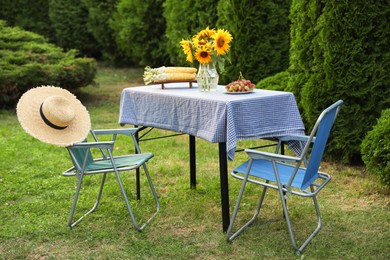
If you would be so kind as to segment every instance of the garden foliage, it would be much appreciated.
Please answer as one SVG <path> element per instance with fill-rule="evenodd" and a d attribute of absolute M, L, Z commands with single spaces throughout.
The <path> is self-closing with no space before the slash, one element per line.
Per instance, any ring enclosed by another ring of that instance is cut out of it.
<path fill-rule="evenodd" d="M 300 92 L 307 82 L 312 70 L 317 68 L 312 68 L 314 65 L 314 51 L 313 40 L 317 33 L 315 28 L 322 11 L 325 3 L 319 0 L 311 1 L 306 0 L 300 1 L 293 1 L 290 11 L 291 28 L 290 31 L 290 65 L 288 70 L 290 73 L 290 77 L 288 83 L 288 88 L 294 92 L 299 105 L 301 98 Z"/>
<path fill-rule="evenodd" d="M 231 60 L 231 64 L 226 63 L 226 72 L 222 77 L 222 81 L 229 82 L 235 80 L 239 77 L 241 71 L 245 78 L 249 79 L 253 82 L 257 82 L 266 77 L 282 71 L 288 68 L 289 58 L 289 21 L 288 17 L 291 1 L 287 0 L 262 0 L 258 1 L 244 0 L 220 0 L 218 6 L 218 27 L 223 27 L 230 31 L 234 38 L 232 43 Z"/>
<path fill-rule="evenodd" d="M 92 57 L 97 57 L 99 53 L 100 47 L 89 30 L 87 25 L 88 19 L 88 10 L 81 0 L 49 0 L 49 15 L 55 34 L 55 40 L 56 44 L 65 49 L 77 49 L 83 54 Z"/>
<path fill-rule="evenodd" d="M 93 82 L 96 72 L 96 63 L 94 59 L 88 58 L 76 58 L 76 50 L 70 50 L 66 52 L 61 48 L 48 43 L 46 39 L 39 35 L 31 32 L 28 32 L 16 27 L 8 27 L 5 22 L 0 20 L 0 107 L 9 107 L 15 104 L 21 95 L 30 88 L 42 85 L 53 85 L 69 89 L 74 89 L 85 86 Z"/>
<path fill-rule="evenodd" d="M 289 89 L 287 84 L 290 78 L 290 73 L 286 70 L 281 72 L 280 72 L 272 76 L 267 77 L 263 79 L 256 84 L 256 88 L 263 89 L 275 90 L 280 91 L 292 91 Z"/>
<path fill-rule="evenodd" d="M 180 41 L 183 39 L 190 40 L 190 37 L 208 26 L 211 28 L 215 28 L 217 20 L 217 1 L 211 0 L 206 0 L 202 1 L 196 0 L 166 0 L 163 5 L 164 7 L 164 11 L 163 15 L 166 20 L 166 30 L 165 34 L 167 39 L 167 52 L 169 55 L 170 63 L 183 66 L 196 66 L 186 61 L 186 57 L 183 52 L 180 46 Z"/>
<path fill-rule="evenodd" d="M 166 65 L 168 61 L 168 55 L 166 51 L 166 40 L 165 35 L 166 23 L 163 17 L 163 0 L 121 0 L 117 6 L 117 10 L 113 15 L 110 25 L 115 32 L 116 36 L 116 41 L 120 49 L 130 62 L 137 65 L 146 66 L 153 66 L 151 67 Z"/>
<path fill-rule="evenodd" d="M 120 51 L 115 41 L 115 35 L 114 30 L 110 27 L 109 22 L 113 14 L 116 10 L 116 6 L 119 0 L 107 0 L 103 1 L 99 0 L 82 0 L 82 1 L 88 10 L 87 28 L 90 31 L 99 47 L 102 56 L 101 59 L 110 63 L 116 64 L 121 63 L 125 60 L 124 56 Z"/>
<path fill-rule="evenodd" d="M 298 98 L 305 119 L 310 126 L 314 125 L 316 119 L 323 109 L 339 99 L 343 99 L 345 103 L 338 118 L 327 149 L 329 153 L 345 162 L 355 163 L 361 161 L 360 150 L 360 145 L 365 135 L 375 122 L 384 108 L 390 107 L 390 31 L 388 25 L 390 14 L 390 6 L 387 1 L 364 0 L 354 1 L 340 1 L 334 0 L 324 1 L 298 0 L 293 2 L 291 13 L 292 28 L 291 35 L 291 50 L 290 71 L 291 77 L 290 86 Z"/>
<path fill-rule="evenodd" d="M 29 0 L 0 0 L 0 20 L 5 20 L 9 26 L 17 26 L 21 27 L 26 30 L 31 31 L 44 36 L 50 40 L 54 40 L 54 31 L 51 25 L 51 22 L 49 18 L 49 0 L 37 0 L 33 1 Z"/>
<path fill-rule="evenodd" d="M 377 120 L 377 124 L 373 126 L 372 130 L 368 132 L 363 141 L 361 147 L 362 157 L 365 164 L 367 168 L 368 172 L 373 173 L 379 175 L 382 182 L 390 187 L 390 107 L 382 112 L 381 117 Z"/>

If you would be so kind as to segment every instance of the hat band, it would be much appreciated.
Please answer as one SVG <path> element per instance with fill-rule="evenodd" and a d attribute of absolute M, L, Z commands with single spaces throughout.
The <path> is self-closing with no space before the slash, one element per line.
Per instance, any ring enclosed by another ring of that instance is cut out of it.
<path fill-rule="evenodd" d="M 51 127 L 57 130 L 62 130 L 68 127 L 66 126 L 64 127 L 58 126 L 49 121 L 45 116 L 42 109 L 43 103 L 42 103 L 40 107 L 40 113 L 41 117 L 46 124 Z"/>

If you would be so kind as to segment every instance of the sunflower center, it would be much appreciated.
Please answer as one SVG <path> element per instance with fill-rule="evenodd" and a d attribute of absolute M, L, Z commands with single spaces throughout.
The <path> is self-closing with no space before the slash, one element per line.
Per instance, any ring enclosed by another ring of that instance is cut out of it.
<path fill-rule="evenodd" d="M 224 37 L 223 39 L 222 37 L 218 39 L 217 43 L 218 47 L 220 47 L 224 46 L 225 42 Z"/>
<path fill-rule="evenodd" d="M 201 52 L 200 55 L 202 58 L 207 58 L 208 56 L 208 52 Z"/>

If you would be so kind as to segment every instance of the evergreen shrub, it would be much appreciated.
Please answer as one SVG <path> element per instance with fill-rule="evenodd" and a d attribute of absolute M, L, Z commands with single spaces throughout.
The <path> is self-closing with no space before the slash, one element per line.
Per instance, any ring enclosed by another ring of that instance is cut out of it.
<path fill-rule="evenodd" d="M 170 63 L 177 66 L 192 66 L 196 67 L 196 64 L 192 64 L 186 61 L 186 57 L 183 52 L 179 42 L 183 39 L 188 39 L 201 30 L 207 27 L 212 28 L 216 28 L 217 16 L 217 1 L 211 0 L 166 0 L 164 4 L 164 11 L 163 15 L 166 20 L 166 25 L 167 51 L 169 55 Z"/>
<path fill-rule="evenodd" d="M 29 0 L 0 0 L 0 20 L 5 20 L 9 26 L 17 26 L 21 27 L 26 30 L 31 31 L 44 36 L 50 40 L 54 40 L 54 34 L 49 17 L 49 0 L 37 0 L 33 1 Z"/>
<path fill-rule="evenodd" d="M 287 91 L 291 92 L 291 91 L 288 87 L 288 83 L 290 76 L 289 72 L 287 70 L 278 73 L 274 75 L 263 79 L 256 84 L 256 88 L 260 89 L 264 89 L 282 91 Z"/>
<path fill-rule="evenodd" d="M 315 29 L 318 19 L 322 12 L 324 6 L 324 2 L 320 0 L 300 0 L 302 1 L 293 0 L 292 3 L 289 16 L 291 21 L 290 34 L 290 64 L 288 69 L 290 73 L 290 79 L 288 83 L 288 88 L 292 90 L 294 93 L 299 106 L 301 108 L 300 102 L 301 98 L 301 91 L 307 82 L 310 75 L 317 69 L 314 65 L 314 52 L 313 40 L 317 33 Z"/>
<path fill-rule="evenodd" d="M 361 147 L 361 151 L 363 160 L 369 173 L 375 173 L 379 175 L 382 182 L 388 186 L 390 186 L 390 107 L 382 112 L 381 117 L 377 120 L 377 124 L 373 126 L 372 130 L 369 131 L 363 140 Z"/>
<path fill-rule="evenodd" d="M 10 107 L 14 105 L 22 94 L 30 88 L 42 85 L 53 85 L 72 90 L 92 83 L 96 73 L 96 63 L 94 59 L 88 58 L 76 58 L 77 53 L 74 49 L 64 53 L 63 49 L 47 42 L 46 38 L 34 33 L 25 31 L 17 27 L 7 27 L 5 21 L 0 21 L 0 107 Z"/>
<path fill-rule="evenodd" d="M 390 14 L 390 6 L 387 1 L 364 0 L 350 1 L 341 1 L 335 0 L 323 1 L 295 0 L 292 6 L 292 16 L 291 67 L 292 78 L 296 95 L 300 96 L 300 105 L 303 109 L 304 119 L 312 127 L 322 110 L 339 99 L 343 99 L 345 103 L 335 124 L 327 150 L 328 154 L 344 162 L 355 163 L 361 163 L 360 146 L 363 138 L 375 122 L 384 108 L 390 107 L 390 31 L 388 25 Z M 305 15 L 299 14 L 307 11 Z"/>
<path fill-rule="evenodd" d="M 88 28 L 88 10 L 82 1 L 76 0 L 49 0 L 49 15 L 55 35 L 55 43 L 66 50 L 73 49 L 79 50 L 82 55 L 99 58 L 100 53 L 100 48 L 99 42 L 97 42 Z"/>
<path fill-rule="evenodd" d="M 237 79 L 241 72 L 245 77 L 253 82 L 257 82 L 264 78 L 285 70 L 288 68 L 289 60 L 289 13 L 291 1 L 287 0 L 261 0 L 257 1 L 247 0 L 220 0 L 218 4 L 218 19 L 217 26 L 228 30 L 232 33 L 233 37 L 232 45 L 230 54 L 231 58 L 231 64 L 225 63 L 226 73 L 222 75 L 222 82 L 226 83 Z"/>
<path fill-rule="evenodd" d="M 115 41 L 115 34 L 114 30 L 110 27 L 109 22 L 113 14 L 116 10 L 116 6 L 119 0 L 107 0 L 103 1 L 99 0 L 81 0 L 87 8 L 88 12 L 87 26 L 89 30 L 100 47 L 100 51 L 102 55 L 101 59 L 106 62 L 110 64 L 121 64 L 126 63 L 124 56 L 121 53 Z"/>
<path fill-rule="evenodd" d="M 166 41 L 165 34 L 166 24 L 163 15 L 163 0 L 120 0 L 117 6 L 117 9 L 110 22 L 111 29 L 115 31 L 115 36 L 116 42 L 122 52 L 131 63 L 138 65 L 156 67 L 168 64 L 168 55 L 166 49 Z"/>

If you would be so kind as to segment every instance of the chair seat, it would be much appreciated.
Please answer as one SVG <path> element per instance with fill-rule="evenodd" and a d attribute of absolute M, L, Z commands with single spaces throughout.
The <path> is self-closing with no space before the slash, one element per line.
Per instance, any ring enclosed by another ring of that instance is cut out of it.
<path fill-rule="evenodd" d="M 114 157 L 114 161 L 117 168 L 119 169 L 124 167 L 128 168 L 136 168 L 140 166 L 154 156 L 152 155 L 154 154 L 146 153 L 144 154 L 136 154 L 124 156 L 120 156 Z M 99 159 L 95 160 L 91 163 L 87 165 L 86 169 L 87 173 L 89 171 L 98 171 L 102 170 L 109 169 L 112 171 L 112 165 L 111 160 L 107 159 Z"/>
<path fill-rule="evenodd" d="M 123 156 L 118 156 L 114 157 L 115 164 L 119 171 L 135 169 L 139 167 L 153 157 L 154 155 L 150 153 L 144 153 L 140 154 L 135 154 Z M 108 172 L 112 172 L 112 164 L 110 159 L 104 159 L 100 158 L 93 161 L 87 165 L 84 174 L 88 175 L 89 174 L 101 173 Z M 62 174 L 65 176 L 74 176 L 77 174 L 73 166 Z"/>
<path fill-rule="evenodd" d="M 273 170 L 273 166 L 271 161 L 264 160 L 260 159 L 255 159 L 251 168 L 250 175 L 256 177 L 271 181 L 276 183 L 276 178 Z M 291 175 L 294 171 L 295 165 L 293 166 L 286 164 L 280 163 L 276 163 L 281 183 L 285 185 L 289 182 Z M 300 168 L 297 173 L 295 177 L 291 186 L 296 188 L 301 189 L 303 182 L 306 169 Z M 240 173 L 245 174 L 246 172 L 249 161 L 248 161 L 233 170 L 234 173 Z"/>

